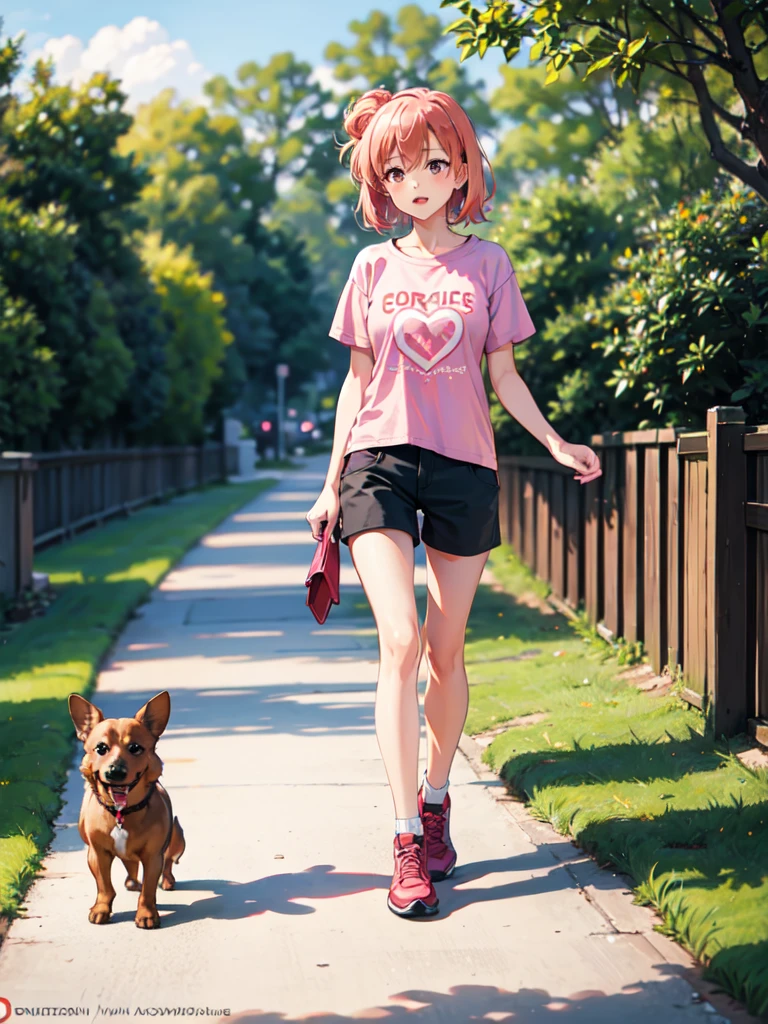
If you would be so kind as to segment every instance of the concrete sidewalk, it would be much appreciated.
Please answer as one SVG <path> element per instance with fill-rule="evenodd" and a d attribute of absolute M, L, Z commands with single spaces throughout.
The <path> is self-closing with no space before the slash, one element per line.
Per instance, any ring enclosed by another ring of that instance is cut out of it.
<path fill-rule="evenodd" d="M 100 675 L 95 700 L 107 716 L 131 716 L 148 698 L 166 687 L 172 694 L 172 719 L 157 748 L 165 766 L 163 779 L 186 835 L 187 850 L 176 870 L 177 890 L 157 893 L 163 927 L 148 933 L 133 926 L 137 895 L 125 890 L 122 864 L 112 866 L 117 895 L 112 922 L 99 928 L 86 919 L 96 891 L 76 825 L 83 789 L 76 747 L 53 848 L 26 902 L 27 916 L 13 923 L 0 952 L 0 993 L 15 1007 L 89 1007 L 91 1017 L 179 1006 L 218 1017 L 225 1009 L 254 1021 L 363 1021 L 464 1022 L 472 1020 L 639 1022 L 654 1016 L 661 1024 L 722 1020 L 681 975 L 687 958 L 651 932 L 651 912 L 630 906 L 620 879 L 594 868 L 569 842 L 530 822 L 519 805 L 506 812 L 500 780 L 472 766 L 473 742 L 465 738 L 451 773 L 452 833 L 460 858 L 453 878 L 437 884 L 441 914 L 422 921 L 400 920 L 385 907 L 393 866 L 394 810 L 373 727 L 378 644 L 371 619 L 344 615 L 362 593 L 346 547 L 342 551 L 342 604 L 320 628 L 304 606 L 303 578 L 315 546 L 304 518 L 320 489 L 326 461 L 310 461 L 226 521 L 190 551 L 128 625 Z M 423 546 L 417 548 L 417 582 L 425 579 Z"/>

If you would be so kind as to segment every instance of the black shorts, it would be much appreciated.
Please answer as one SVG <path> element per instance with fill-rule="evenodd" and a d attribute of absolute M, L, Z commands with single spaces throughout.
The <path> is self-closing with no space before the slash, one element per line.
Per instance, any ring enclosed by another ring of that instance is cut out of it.
<path fill-rule="evenodd" d="M 426 545 L 450 554 L 469 556 L 488 551 L 501 543 L 498 506 L 499 482 L 494 469 L 469 462 L 456 460 L 415 445 L 402 444 L 355 451 L 345 456 L 340 482 L 341 540 L 348 545 L 350 537 L 362 531 L 385 528 L 404 530 L 412 536 L 414 546 L 419 544 L 417 509 L 424 512 L 422 538 Z"/>

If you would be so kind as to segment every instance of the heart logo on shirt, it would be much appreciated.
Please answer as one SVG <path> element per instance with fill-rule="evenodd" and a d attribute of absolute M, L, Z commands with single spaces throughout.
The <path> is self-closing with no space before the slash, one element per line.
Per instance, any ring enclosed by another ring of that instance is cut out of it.
<path fill-rule="evenodd" d="M 452 309 L 443 309 L 437 310 L 428 316 L 413 308 L 399 310 L 393 322 L 394 336 L 397 348 L 426 372 L 430 371 L 436 364 L 456 348 L 463 335 L 463 320 L 459 313 Z"/>

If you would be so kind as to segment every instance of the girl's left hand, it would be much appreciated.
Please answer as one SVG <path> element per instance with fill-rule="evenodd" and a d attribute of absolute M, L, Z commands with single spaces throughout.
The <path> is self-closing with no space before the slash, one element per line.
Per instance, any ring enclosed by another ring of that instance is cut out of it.
<path fill-rule="evenodd" d="M 576 470 L 577 472 L 575 478 L 582 484 L 587 483 L 599 477 L 602 473 L 599 459 L 595 452 L 586 445 L 574 444 L 562 441 L 554 445 L 550 451 L 554 459 L 563 465 Z"/>

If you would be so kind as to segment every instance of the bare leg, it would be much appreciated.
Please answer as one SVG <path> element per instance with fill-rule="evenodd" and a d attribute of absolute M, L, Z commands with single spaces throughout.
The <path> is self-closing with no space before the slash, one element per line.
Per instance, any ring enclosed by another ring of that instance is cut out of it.
<path fill-rule="evenodd" d="M 464 662 L 464 648 L 466 624 L 482 571 L 487 560 L 489 551 L 473 556 L 450 555 L 426 546 L 428 599 L 425 626 L 428 677 L 424 700 L 424 711 L 427 735 L 427 777 L 431 786 L 438 789 L 445 785 L 466 718 L 468 706 L 468 685 Z"/>
<path fill-rule="evenodd" d="M 376 621 L 379 641 L 380 659 L 375 708 L 375 723 L 378 742 L 392 792 L 396 818 L 417 817 L 418 761 L 420 730 L 417 687 L 419 644 L 418 619 L 413 584 L 414 562 L 413 539 L 405 531 L 390 529 L 364 531 L 350 538 L 350 552 Z"/>

